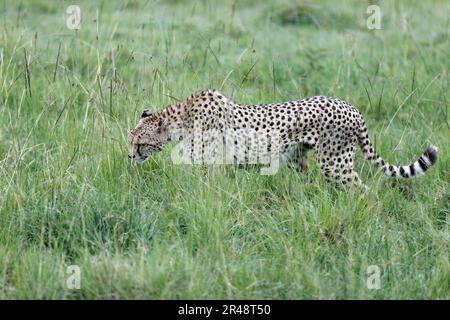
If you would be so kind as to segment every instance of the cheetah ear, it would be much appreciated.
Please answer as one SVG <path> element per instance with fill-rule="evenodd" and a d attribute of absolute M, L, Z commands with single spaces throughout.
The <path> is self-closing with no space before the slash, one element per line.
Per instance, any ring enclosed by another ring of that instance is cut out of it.
<path fill-rule="evenodd" d="M 141 118 L 144 118 L 150 116 L 152 113 L 147 109 L 145 109 L 141 115 Z"/>

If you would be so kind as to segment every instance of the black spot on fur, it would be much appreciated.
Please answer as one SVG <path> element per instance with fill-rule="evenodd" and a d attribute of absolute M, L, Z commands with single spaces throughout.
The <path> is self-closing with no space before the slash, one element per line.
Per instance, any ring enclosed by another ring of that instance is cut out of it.
<path fill-rule="evenodd" d="M 408 174 L 406 172 L 403 167 L 400 167 L 400 173 L 402 177 L 407 178 L 408 178 Z"/>
<path fill-rule="evenodd" d="M 424 160 L 423 159 L 422 155 L 418 160 L 420 166 L 423 171 L 426 171 L 428 167 Z"/>
<path fill-rule="evenodd" d="M 416 175 L 415 174 L 414 164 L 412 164 L 409 166 L 411 175 L 412 176 Z"/>

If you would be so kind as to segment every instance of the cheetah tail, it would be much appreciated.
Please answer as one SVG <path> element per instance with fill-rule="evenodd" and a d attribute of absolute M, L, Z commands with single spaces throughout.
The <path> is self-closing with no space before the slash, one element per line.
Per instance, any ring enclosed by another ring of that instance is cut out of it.
<path fill-rule="evenodd" d="M 411 178 L 423 175 L 430 167 L 436 163 L 438 155 L 438 149 L 436 146 L 430 145 L 418 159 L 412 164 L 404 166 L 397 166 L 390 164 L 379 156 L 374 149 L 374 148 L 368 137 L 367 130 L 364 124 L 358 137 L 359 144 L 365 159 L 369 160 L 372 164 L 378 167 L 384 175 L 391 177 L 402 178 Z"/>

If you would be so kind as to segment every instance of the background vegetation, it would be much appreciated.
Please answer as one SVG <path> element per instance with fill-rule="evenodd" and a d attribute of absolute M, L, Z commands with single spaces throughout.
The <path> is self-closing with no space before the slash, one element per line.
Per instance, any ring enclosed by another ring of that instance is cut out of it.
<path fill-rule="evenodd" d="M 369 30 L 366 26 L 368 1 L 96 1 L 78 1 L 82 15 L 81 30 L 75 31 L 66 27 L 68 1 L 0 1 L 0 298 L 76 299 L 81 298 L 242 298 L 247 299 L 386 298 L 449 298 L 449 212 L 450 208 L 449 101 L 450 2 L 446 1 L 375 1 L 382 11 L 382 30 Z M 128 160 L 127 130 L 134 126 L 143 108 L 159 110 L 196 90 L 212 87 L 244 104 L 292 100 L 318 94 L 338 96 L 361 109 L 380 154 L 393 163 L 407 164 L 416 159 L 430 142 L 441 148 L 439 163 L 419 180 L 396 182 L 382 177 L 358 157 L 358 170 L 372 190 L 366 198 L 325 183 L 314 164 L 308 176 L 285 169 L 273 176 L 260 176 L 258 170 L 218 166 L 205 169 L 171 164 L 169 148 L 141 166 Z M 366 285 L 368 265 L 380 266 L 382 288 L 370 291 Z M 81 288 L 73 291 L 66 286 L 68 265 L 81 267 Z"/>

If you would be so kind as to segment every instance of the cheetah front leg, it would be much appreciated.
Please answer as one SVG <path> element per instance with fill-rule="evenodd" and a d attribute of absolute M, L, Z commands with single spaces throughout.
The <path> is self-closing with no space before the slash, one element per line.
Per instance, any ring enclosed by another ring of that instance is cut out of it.
<path fill-rule="evenodd" d="M 293 155 L 288 163 L 289 168 L 300 171 L 300 172 L 307 173 L 309 169 L 308 158 L 308 154 L 307 154 L 310 149 L 311 148 L 306 145 L 302 144 L 300 144 L 295 150 Z"/>
<path fill-rule="evenodd" d="M 300 169 L 302 172 L 307 173 L 309 169 L 308 158 L 308 154 L 307 156 L 308 149 L 306 148 L 300 147 L 302 148 L 301 151 L 300 156 L 299 154 L 300 162 L 299 160 Z"/>

